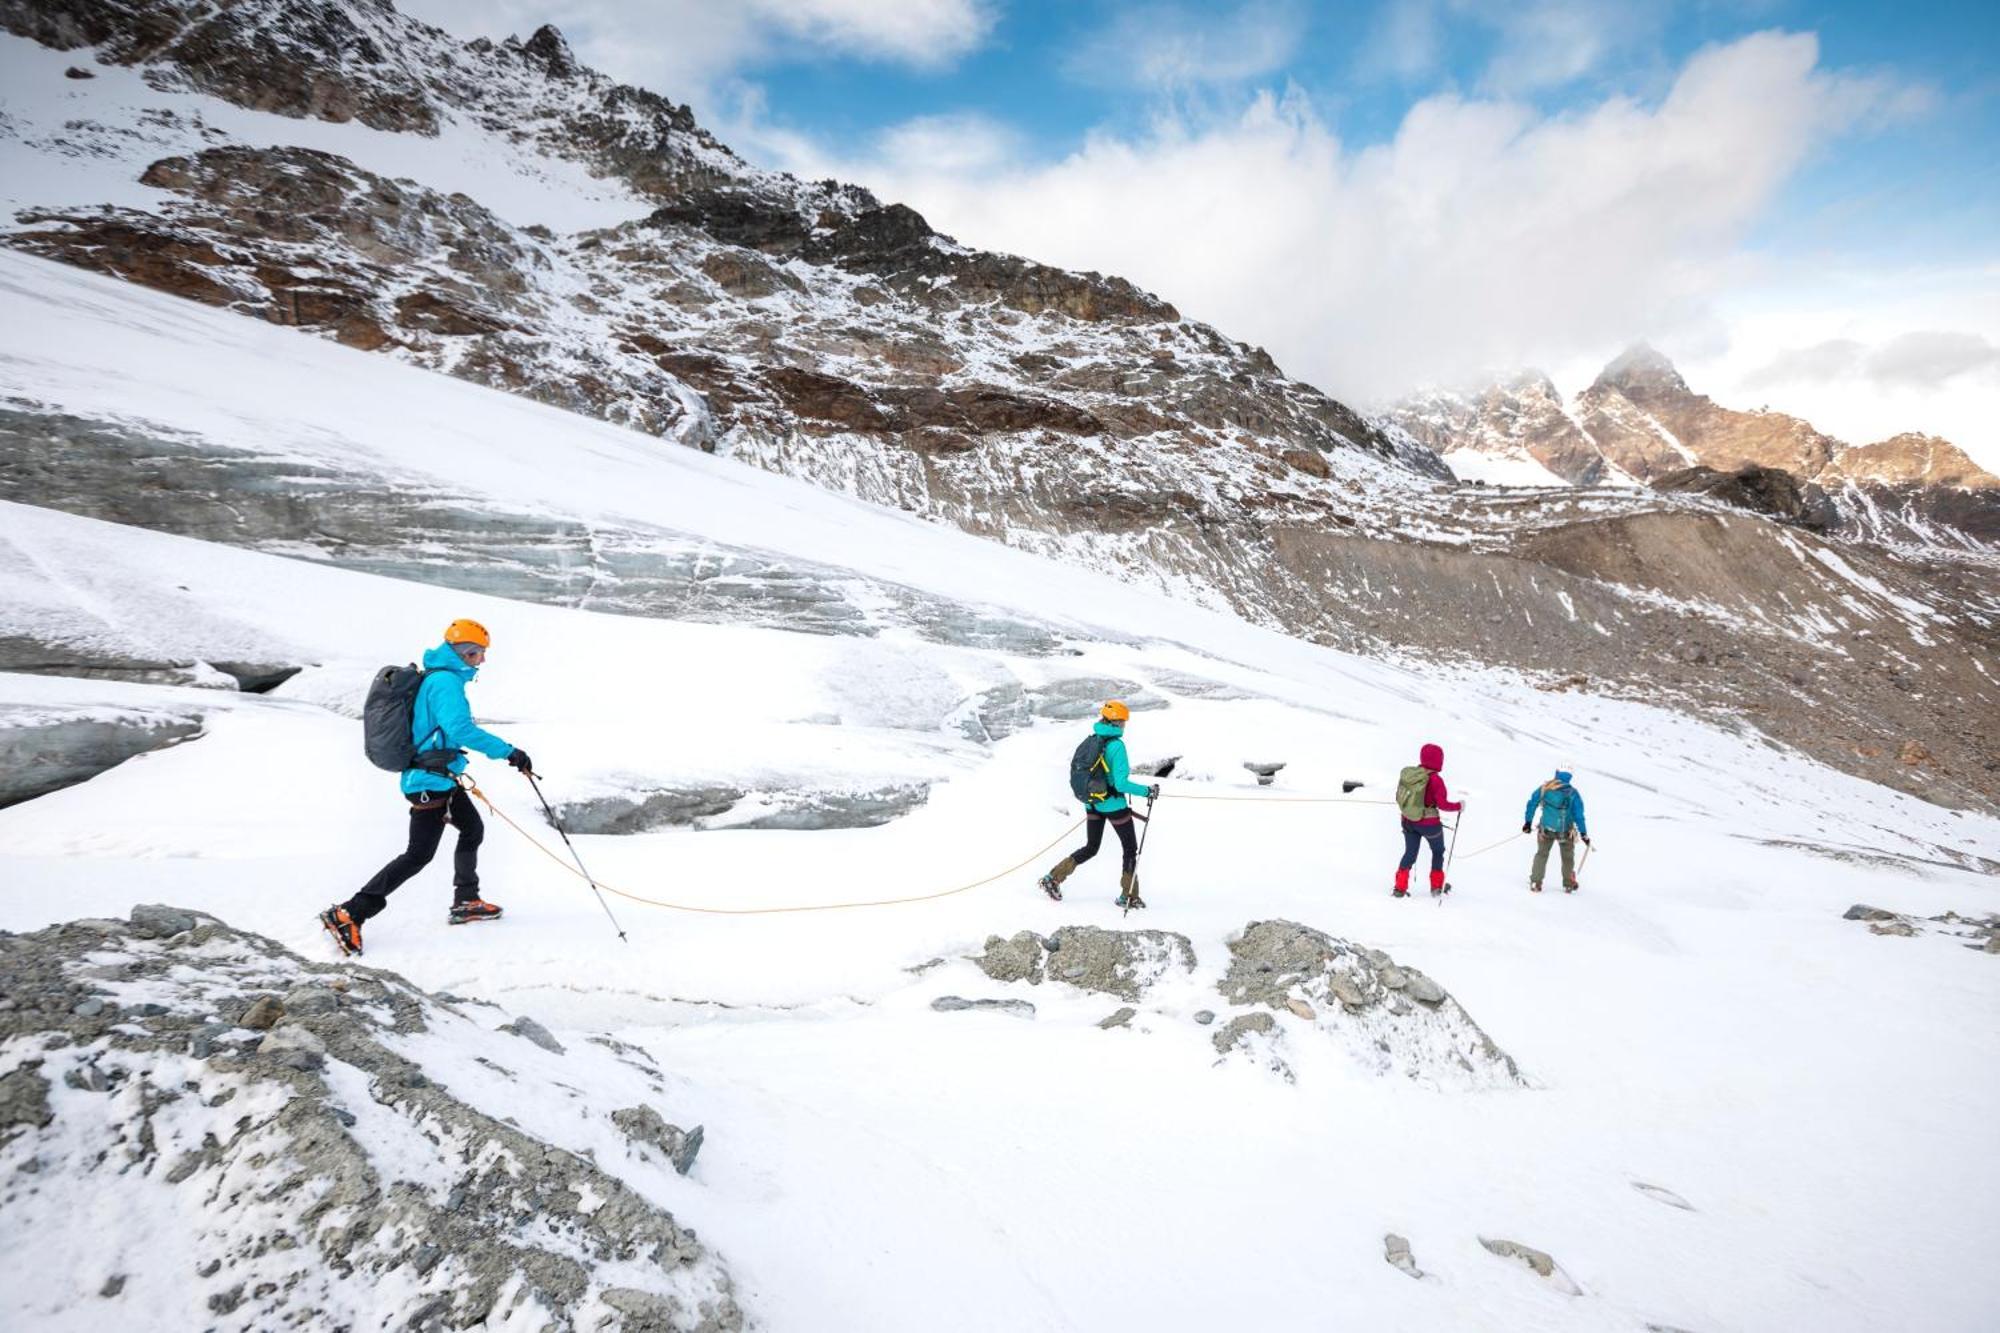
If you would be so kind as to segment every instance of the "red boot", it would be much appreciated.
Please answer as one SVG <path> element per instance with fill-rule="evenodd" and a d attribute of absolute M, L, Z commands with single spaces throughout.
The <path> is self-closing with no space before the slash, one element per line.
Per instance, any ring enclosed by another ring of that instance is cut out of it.
<path fill-rule="evenodd" d="M 1409 868 L 1398 868 L 1395 874 L 1394 888 L 1392 896 L 1399 897 L 1408 897 Z"/>
<path fill-rule="evenodd" d="M 1434 869 L 1429 872 L 1430 882 L 1430 890 L 1433 896 L 1437 896 L 1449 890 L 1445 880 L 1445 872 L 1440 869 Z"/>

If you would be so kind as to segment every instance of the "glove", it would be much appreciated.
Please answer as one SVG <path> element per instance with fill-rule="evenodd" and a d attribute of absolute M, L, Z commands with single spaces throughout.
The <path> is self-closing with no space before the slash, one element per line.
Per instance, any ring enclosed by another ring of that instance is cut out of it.
<path fill-rule="evenodd" d="M 1156 783 L 1148 788 L 1147 795 L 1149 802 L 1158 799 L 1161 793 L 1161 785 Z"/>
<path fill-rule="evenodd" d="M 1521 832 L 1526 835 L 1532 831 L 1532 822 L 1524 822 L 1521 828 Z"/>
<path fill-rule="evenodd" d="M 518 771 L 525 774 L 532 772 L 532 762 L 527 752 L 519 748 L 515 748 L 507 756 L 505 762 Z"/>
<path fill-rule="evenodd" d="M 1584 836 L 1582 840 L 1587 846 L 1591 846 L 1591 840 L 1588 836 Z"/>

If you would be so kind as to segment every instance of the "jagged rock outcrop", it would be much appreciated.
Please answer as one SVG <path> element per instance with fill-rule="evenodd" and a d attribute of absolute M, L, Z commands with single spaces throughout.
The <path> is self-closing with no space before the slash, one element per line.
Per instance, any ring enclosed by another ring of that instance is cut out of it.
<path fill-rule="evenodd" d="M 1658 490 L 1707 496 L 1750 512 L 1762 514 L 1787 524 L 1823 533 L 1838 522 L 1837 509 L 1819 488 L 1802 485 L 1794 474 L 1780 469 L 1748 465 L 1733 472 L 1722 472 L 1706 467 L 1688 468 L 1654 477 L 1652 484 Z"/>
<path fill-rule="evenodd" d="M 658 1091 L 656 1075 L 601 1048 L 535 1056 L 564 1065 L 562 1078 L 517 1075 L 527 1050 L 387 972 L 308 963 L 271 941 L 183 909 L 147 908 L 125 921 L 79 921 L 0 940 L 0 1170 L 6 1180 L 0 1232 L 14 1261 L 13 1296 L 51 1314 L 73 1299 L 91 1302 L 92 1318 L 115 1318 L 118 1301 L 143 1303 L 153 1319 L 196 1326 L 280 1327 L 306 1321 L 451 1328 L 508 1318 L 551 1328 L 737 1329 L 745 1322 L 722 1263 L 653 1199 L 665 1162 L 611 1169 L 626 1135 L 579 1088 L 604 1096 Z M 509 1122 L 524 1095 L 573 1102 L 568 1142 L 540 1139 Z M 460 1071 L 450 1088 L 424 1071 L 423 1052 L 448 1042 Z M 261 1000 L 273 1021 L 260 1031 L 244 1021 Z M 163 1234 L 172 1233 L 171 1257 L 148 1267 Z M 73 1201 L 96 1200 L 83 1235 Z"/>

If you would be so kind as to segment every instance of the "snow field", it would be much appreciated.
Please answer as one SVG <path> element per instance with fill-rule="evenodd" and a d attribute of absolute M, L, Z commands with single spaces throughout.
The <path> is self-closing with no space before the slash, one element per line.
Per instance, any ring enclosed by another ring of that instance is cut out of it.
<path fill-rule="evenodd" d="M 672 1080 L 662 1115 L 710 1131 L 695 1172 L 658 1195 L 721 1252 L 751 1309 L 773 1329 L 1200 1328 L 1324 1323 L 1399 1329 L 1983 1329 L 1994 1325 L 1995 1162 L 1981 1140 L 2000 1105 L 2000 972 L 1946 933 L 1882 939 L 1838 914 L 1860 900 L 1919 916 L 1996 911 L 1994 878 L 1951 866 L 2000 855 L 2000 824 L 1887 792 L 1741 734 L 1639 704 L 1540 692 L 1504 674 L 1425 671 L 1349 657 L 774 477 L 332 345 L 27 260 L 0 255 L 0 394 L 61 409 L 195 433 L 217 444 L 359 464 L 415 487 L 440 478 L 511 504 L 637 521 L 825 563 L 1060 625 L 1075 654 L 1030 659 L 891 636 L 852 639 L 604 616 L 403 583 L 9 505 L 0 507 L 0 545 L 24 605 L 121 629 L 197 657 L 221 643 L 315 666 L 267 696 L 0 674 L 0 702 L 106 707 L 170 701 L 208 711 L 208 735 L 0 814 L 0 926 L 14 930 L 161 901 L 198 908 L 317 956 L 329 948 L 311 918 L 402 846 L 396 783 L 361 760 L 353 711 L 369 670 L 418 655 L 454 616 L 484 620 L 496 641 L 471 700 L 490 728 L 533 752 L 554 800 L 649 781 L 941 778 L 926 806 L 875 830 L 667 832 L 577 842 L 605 882 L 694 906 L 784 906 L 933 892 L 1013 864 L 1075 819 L 1063 775 L 1082 723 L 1042 723 L 988 748 L 965 742 L 950 719 L 991 685 L 1096 676 L 1139 682 L 1171 704 L 1133 718 L 1134 759 L 1180 755 L 1141 867 L 1150 911 L 1118 919 L 1115 852 L 1081 869 L 1056 905 L 1032 881 L 1067 843 L 1002 882 L 923 905 L 747 918 L 669 912 L 613 899 L 633 942 L 620 946 L 584 888 L 496 822 L 481 867 L 506 922 L 452 930 L 443 856 L 369 927 L 367 962 L 532 1015 L 569 1036 L 603 1028 L 652 1052 Z M 1387 951 L 1443 984 L 1531 1079 L 1527 1090 L 1461 1094 L 1373 1076 L 1304 1019 L 1277 1018 L 1292 1084 L 1238 1055 L 1220 1063 L 1195 1010 L 1231 1011 L 1215 991 L 1234 931 L 1277 916 Z M 1193 942 L 1198 973 L 1149 994 L 1131 1031 L 1096 1029 L 1119 1002 L 1059 984 L 997 986 L 960 959 L 988 936 L 1076 923 L 1178 930 Z M 1190 795 L 1257 795 L 1243 760 L 1287 760 L 1274 794 L 1389 797 L 1397 770 L 1434 739 L 1468 808 L 1449 902 L 1387 897 L 1400 839 L 1387 806 L 1195 802 Z M 1599 844 L 1577 896 L 1524 893 L 1528 840 L 1509 837 L 1529 789 L 1558 764 L 1575 770 Z M 1479 1234 L 1547 1249 L 1587 1294 L 1572 1298 L 1478 1247 Z M 538 828 L 525 783 L 482 759 L 473 772 L 511 815 Z M 940 994 L 1031 999 L 1035 1017 L 931 1011 Z M 1417 1283 L 1381 1261 L 1382 1233 L 1402 1233 L 1433 1280 Z M 571 1108 L 519 1094 L 523 1124 L 560 1139 Z M 103 1219 L 108 1244 L 140 1245 L 159 1218 Z M 1809 855 L 1780 841 L 1867 852 L 1873 862 Z M 1695 1213 L 1646 1197 L 1635 1181 L 1677 1191 Z M 1247 698 L 1196 697 L 1192 675 Z M 425 1058 L 453 1060 L 450 1033 Z"/>

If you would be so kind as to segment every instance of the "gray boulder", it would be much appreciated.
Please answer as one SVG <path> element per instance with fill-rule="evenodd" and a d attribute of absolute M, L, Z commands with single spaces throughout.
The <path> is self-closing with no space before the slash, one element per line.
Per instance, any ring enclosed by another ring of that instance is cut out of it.
<path fill-rule="evenodd" d="M 1509 1239 L 1490 1239 L 1481 1235 L 1479 1239 L 1482 1246 L 1495 1255 L 1518 1261 L 1567 1295 L 1578 1296 L 1583 1294 L 1580 1288 L 1547 1253 Z"/>
<path fill-rule="evenodd" d="M 158 904 L 147 904 L 135 907 L 130 914 L 129 921 L 133 933 L 143 938 L 165 938 L 193 929 L 197 923 L 197 915 L 191 911 Z"/>
<path fill-rule="evenodd" d="M 988 998 L 970 999 L 954 995 L 936 997 L 930 1005 L 933 1010 L 939 1012 L 958 1012 L 978 1010 L 994 1010 L 1018 1017 L 1033 1018 L 1036 1012 L 1035 1006 L 1030 1002 L 1018 999 L 996 999 Z"/>
<path fill-rule="evenodd" d="M 1096 1024 L 1100 1029 L 1107 1030 L 1129 1026 L 1137 1014 L 1137 1010 L 1129 1006 L 1125 1006 L 1118 1009 Z"/>
<path fill-rule="evenodd" d="M 1843 919 L 1853 921 L 1890 921 L 1899 919 L 1899 914 L 1894 912 L 1864 904 L 1855 904 L 1843 913 Z"/>
<path fill-rule="evenodd" d="M 1402 1236 L 1388 1232 L 1384 1237 L 1385 1261 L 1413 1278 L 1421 1279 L 1424 1275 L 1415 1263 L 1409 1241 Z"/>
<path fill-rule="evenodd" d="M 613 1111 L 610 1118 L 619 1129 L 636 1142 L 652 1146 L 664 1154 L 677 1173 L 684 1176 L 689 1172 L 704 1141 L 704 1128 L 698 1125 L 686 1131 L 666 1121 L 651 1107 L 642 1105 Z"/>
<path fill-rule="evenodd" d="M 517 1016 L 512 1022 L 498 1026 L 497 1030 L 523 1038 L 552 1053 L 563 1056 L 567 1050 L 546 1028 L 528 1016 Z"/>

